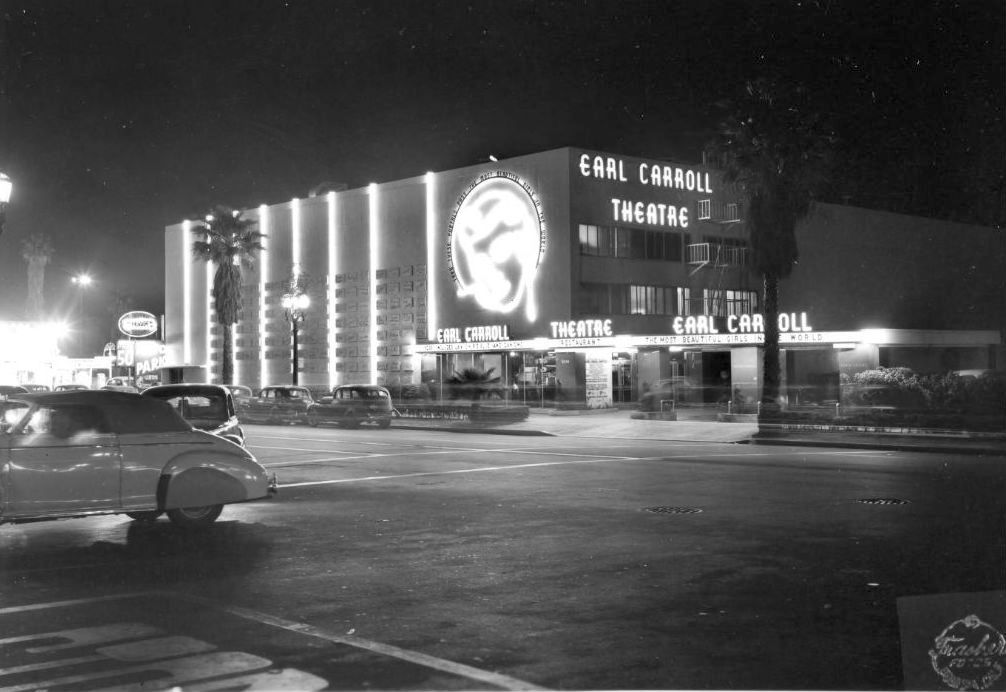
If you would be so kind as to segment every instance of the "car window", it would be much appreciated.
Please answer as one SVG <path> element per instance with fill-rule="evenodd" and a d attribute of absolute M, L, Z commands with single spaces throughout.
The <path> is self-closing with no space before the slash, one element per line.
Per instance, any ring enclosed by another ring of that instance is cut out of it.
<path fill-rule="evenodd" d="M 187 422 L 168 404 L 154 398 L 134 395 L 129 402 L 116 402 L 108 407 L 107 412 L 110 424 L 115 432 L 127 434 L 137 433 L 178 432 L 191 430 L 191 425 Z"/>
<path fill-rule="evenodd" d="M 79 435 L 89 433 L 103 433 L 108 432 L 109 428 L 104 416 L 100 410 L 94 407 L 85 405 L 48 405 L 37 408 L 22 426 L 20 431 L 29 434 L 48 434 L 61 439 L 71 439 Z"/>
<path fill-rule="evenodd" d="M 0 406 L 0 430 L 5 431 L 10 431 L 19 423 L 30 407 L 26 402 L 18 401 L 2 400 Z"/>
<path fill-rule="evenodd" d="M 227 417 L 225 402 L 223 398 L 195 395 L 174 396 L 164 400 L 184 418 L 188 419 L 209 418 L 217 419 Z"/>

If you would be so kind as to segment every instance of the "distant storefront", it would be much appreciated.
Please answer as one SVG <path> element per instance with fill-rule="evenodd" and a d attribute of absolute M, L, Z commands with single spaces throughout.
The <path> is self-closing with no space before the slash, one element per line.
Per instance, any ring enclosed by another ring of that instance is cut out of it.
<path fill-rule="evenodd" d="M 91 387 L 107 378 L 113 364 L 111 358 L 69 358 L 61 355 L 61 346 L 67 337 L 65 325 L 56 322 L 32 321 L 8 321 L 0 323 L 0 379 L 1 385 L 41 385 L 51 388 L 57 385 L 75 383 Z"/>
<path fill-rule="evenodd" d="M 468 368 L 493 372 L 508 397 L 532 404 L 600 408 L 633 403 L 658 382 L 675 381 L 698 403 L 760 396 L 763 331 L 759 279 L 751 270 L 743 199 L 711 168 L 566 148 L 244 211 L 268 237 L 256 268 L 245 271 L 241 320 L 234 328 L 236 382 L 254 387 L 291 381 L 291 327 L 280 300 L 294 276 L 312 298 L 301 327 L 297 363 L 300 383 L 321 388 L 344 383 L 375 382 L 392 386 L 423 385 L 436 397 L 451 376 Z M 801 260 L 781 287 L 780 323 L 785 396 L 791 399 L 835 400 L 842 376 L 883 365 L 905 365 L 923 372 L 1002 367 L 1006 262 L 1001 235 L 996 230 L 834 205 L 819 205 L 797 231 Z M 166 373 L 175 380 L 219 380 L 222 337 L 209 294 L 213 268 L 192 259 L 192 222 L 166 228 Z"/>

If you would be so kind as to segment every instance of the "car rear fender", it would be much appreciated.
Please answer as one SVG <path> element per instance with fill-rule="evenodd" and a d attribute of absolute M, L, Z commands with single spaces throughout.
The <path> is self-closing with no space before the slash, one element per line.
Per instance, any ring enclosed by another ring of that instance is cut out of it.
<path fill-rule="evenodd" d="M 216 458 L 212 455 L 192 453 L 183 455 L 172 460 L 163 470 L 158 484 L 157 495 L 158 508 L 162 510 L 187 507 L 193 507 L 240 502 L 266 497 L 269 493 L 269 480 L 264 469 L 256 463 L 232 457 Z"/>

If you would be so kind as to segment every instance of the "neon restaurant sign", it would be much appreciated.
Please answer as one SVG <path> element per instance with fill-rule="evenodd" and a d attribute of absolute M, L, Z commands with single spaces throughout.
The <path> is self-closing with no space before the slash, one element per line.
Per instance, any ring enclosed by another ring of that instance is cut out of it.
<path fill-rule="evenodd" d="M 546 227 L 540 201 L 528 184 L 516 174 L 505 171 L 492 171 L 480 175 L 461 195 L 449 223 L 447 243 L 449 272 L 457 285 L 458 297 L 473 299 L 483 310 L 508 315 L 522 306 L 529 322 L 537 318 L 537 306 L 534 290 L 534 279 L 545 251 Z"/>

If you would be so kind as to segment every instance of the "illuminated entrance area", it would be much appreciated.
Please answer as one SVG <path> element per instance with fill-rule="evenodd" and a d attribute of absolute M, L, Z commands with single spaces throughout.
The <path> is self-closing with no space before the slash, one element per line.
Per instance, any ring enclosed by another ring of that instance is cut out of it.
<path fill-rule="evenodd" d="M 553 351 L 512 351 L 508 352 L 472 352 L 423 354 L 422 359 L 422 393 L 432 399 L 445 401 L 475 395 L 486 401 L 501 401 L 506 404 L 525 405 L 535 408 L 552 408 L 564 403 L 572 404 L 573 389 L 568 381 L 565 385 L 557 373 L 557 354 Z"/>

